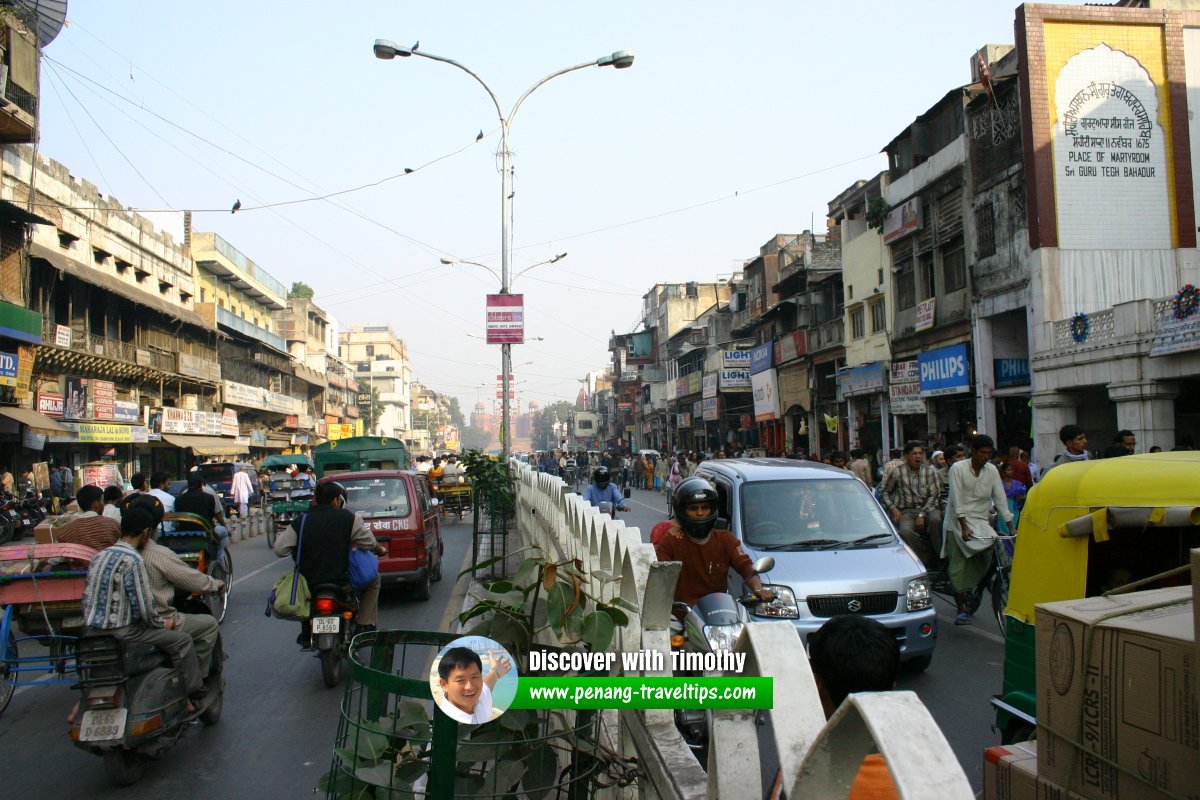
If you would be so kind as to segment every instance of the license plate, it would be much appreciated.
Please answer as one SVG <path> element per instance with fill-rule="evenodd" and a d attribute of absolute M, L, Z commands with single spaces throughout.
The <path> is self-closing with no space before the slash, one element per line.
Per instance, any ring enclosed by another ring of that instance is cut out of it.
<path fill-rule="evenodd" d="M 81 722 L 79 741 L 109 741 L 122 739 L 125 729 L 128 709 L 119 709 L 91 710 L 83 714 Z"/>
<path fill-rule="evenodd" d="M 340 629 L 340 617 L 316 617 L 312 619 L 312 631 L 315 634 L 332 633 L 338 633 Z"/>

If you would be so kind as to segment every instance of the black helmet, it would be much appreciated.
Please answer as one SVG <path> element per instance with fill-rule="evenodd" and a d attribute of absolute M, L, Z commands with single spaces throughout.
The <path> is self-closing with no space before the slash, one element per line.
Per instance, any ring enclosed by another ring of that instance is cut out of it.
<path fill-rule="evenodd" d="M 611 479 L 610 470 L 604 466 L 599 466 L 593 473 L 593 480 L 597 487 L 604 488 L 608 486 Z"/>
<path fill-rule="evenodd" d="M 708 535 L 714 526 L 718 515 L 718 494 L 711 484 L 703 478 L 693 477 L 681 482 L 674 491 L 673 506 L 675 517 L 682 530 L 691 537 L 701 539 Z M 711 507 L 711 513 L 703 518 L 689 518 L 682 511 L 687 504 L 707 501 Z"/>
<path fill-rule="evenodd" d="M 340 482 L 334 481 L 327 481 L 318 485 L 317 489 L 314 493 L 314 501 L 315 505 L 330 505 L 339 497 L 347 500 L 347 493 L 345 487 Z"/>

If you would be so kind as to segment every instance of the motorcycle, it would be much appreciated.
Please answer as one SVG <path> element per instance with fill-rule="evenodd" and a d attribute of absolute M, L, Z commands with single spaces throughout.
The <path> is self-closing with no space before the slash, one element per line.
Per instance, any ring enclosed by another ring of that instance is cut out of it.
<path fill-rule="evenodd" d="M 333 584 L 319 584 L 311 587 L 312 597 L 311 603 L 312 613 L 310 618 L 311 638 L 309 649 L 315 649 L 321 664 L 322 679 L 326 687 L 333 688 L 339 685 L 344 677 L 351 641 L 353 637 L 358 604 L 354 596 L 345 594 L 340 586 Z"/>
<path fill-rule="evenodd" d="M 0 498 L 0 545 L 12 540 L 18 540 L 24 536 L 25 523 L 22 519 L 20 502 L 9 493 Z"/>
<path fill-rule="evenodd" d="M 224 682 L 222 675 L 224 654 L 219 634 L 213 653 L 209 671 L 204 680 L 207 692 L 189 712 L 187 694 L 180 674 L 163 651 L 145 644 L 125 642 L 112 635 L 97 631 L 84 634 L 76 644 L 77 670 L 81 680 L 73 687 L 80 690 L 79 718 L 71 727 L 70 736 L 75 745 L 102 758 L 106 774 L 114 785 L 129 786 L 141 778 L 149 760 L 161 758 L 197 719 L 206 726 L 216 725 L 222 714 Z M 208 613 L 203 601 L 195 600 L 182 610 L 188 613 Z"/>
<path fill-rule="evenodd" d="M 677 601 L 673 607 L 682 618 L 673 615 L 670 622 L 671 650 L 704 653 L 731 651 L 750 618 L 746 607 L 764 602 L 751 593 L 737 599 L 725 592 L 715 592 L 704 596 L 693 607 Z M 707 750 L 712 721 L 711 709 L 687 708 L 674 710 L 675 724 L 702 766 L 707 763 Z M 752 565 L 754 575 L 767 573 L 776 565 L 773 557 L 765 556 Z M 675 676 L 701 676 L 706 673 L 694 671 L 675 671 Z"/>

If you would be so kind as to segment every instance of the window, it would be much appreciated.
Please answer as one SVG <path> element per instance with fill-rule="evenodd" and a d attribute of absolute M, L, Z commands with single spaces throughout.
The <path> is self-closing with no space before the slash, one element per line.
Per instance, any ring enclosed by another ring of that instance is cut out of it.
<path fill-rule="evenodd" d="M 854 297 L 854 290 L 852 284 L 847 284 L 848 299 L 852 300 Z"/>
<path fill-rule="evenodd" d="M 850 315 L 851 325 L 851 334 L 853 340 L 862 339 L 865 335 L 864 308 L 860 306 L 851 311 Z"/>
<path fill-rule="evenodd" d="M 913 263 L 909 261 L 902 264 L 896 276 L 897 310 L 904 310 L 914 307 L 916 303 L 916 290 Z"/>
<path fill-rule="evenodd" d="M 984 258 L 994 255 L 996 251 L 993 206 L 990 202 L 981 206 L 975 210 L 976 242 L 977 258 Z"/>
<path fill-rule="evenodd" d="M 881 299 L 870 304 L 871 328 L 871 333 L 878 333 L 886 329 L 886 311 L 884 303 Z"/>
<path fill-rule="evenodd" d="M 958 291 L 965 288 L 966 282 L 965 254 L 962 237 L 953 240 L 941 249 L 945 291 L 948 293 Z"/>
<path fill-rule="evenodd" d="M 73 243 L 78 240 L 79 237 L 59 229 L 57 233 L 61 249 L 70 249 Z"/>
<path fill-rule="evenodd" d="M 375 353 L 374 345 L 366 345 L 366 356 L 373 356 Z"/>
<path fill-rule="evenodd" d="M 922 298 L 928 298 L 936 296 L 936 272 L 934 256 L 933 252 L 927 252 L 922 254 L 918 257 L 919 265 L 918 273 L 922 282 L 919 288 L 922 293 Z"/>

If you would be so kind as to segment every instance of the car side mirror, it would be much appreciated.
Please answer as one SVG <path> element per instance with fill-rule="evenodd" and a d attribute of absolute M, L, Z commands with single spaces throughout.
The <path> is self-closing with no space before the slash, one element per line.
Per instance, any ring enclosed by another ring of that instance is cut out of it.
<path fill-rule="evenodd" d="M 753 563 L 752 570 L 754 574 L 762 574 L 771 571 L 775 565 L 775 559 L 771 556 L 764 556 Z"/>

